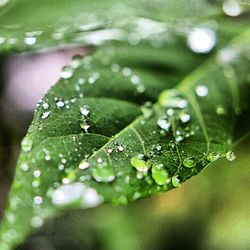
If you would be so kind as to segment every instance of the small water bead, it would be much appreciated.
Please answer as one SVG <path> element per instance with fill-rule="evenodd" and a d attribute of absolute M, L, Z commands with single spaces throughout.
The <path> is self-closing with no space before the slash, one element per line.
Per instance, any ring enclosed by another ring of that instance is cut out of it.
<path fill-rule="evenodd" d="M 242 7 L 241 9 L 240 2 L 237 0 L 225 0 L 222 7 L 225 14 L 229 16 L 236 17 L 234 16 L 239 16 L 242 12 Z"/>
<path fill-rule="evenodd" d="M 152 103 L 148 101 L 148 102 L 145 103 L 141 108 L 141 110 L 145 118 L 150 118 L 152 115 L 153 114 Z"/>
<path fill-rule="evenodd" d="M 91 84 L 93 84 L 99 79 L 100 75 L 98 72 L 94 72 L 88 79 L 88 83 Z"/>
<path fill-rule="evenodd" d="M 134 75 L 132 75 L 130 79 L 132 84 L 138 85 L 140 82 L 140 78 L 138 76 Z"/>
<path fill-rule="evenodd" d="M 89 162 L 86 161 L 86 160 L 82 160 L 84 161 L 81 161 L 78 167 L 80 168 L 78 169 L 84 170 L 88 168 L 89 168 L 90 165 Z"/>
<path fill-rule="evenodd" d="M 196 166 L 196 162 L 194 158 L 192 157 L 187 157 L 189 158 L 185 158 L 182 163 L 183 163 L 183 166 L 188 168 L 192 168 Z"/>
<path fill-rule="evenodd" d="M 136 88 L 139 93 L 141 93 L 145 92 L 146 89 L 144 85 L 141 84 L 136 87 L 138 88 Z"/>
<path fill-rule="evenodd" d="M 217 105 L 216 108 L 216 113 L 219 115 L 225 115 L 227 113 L 226 108 L 225 108 L 222 106 L 221 105 Z"/>
<path fill-rule="evenodd" d="M 40 170 L 36 170 L 33 172 L 33 176 L 36 178 L 40 177 L 41 173 L 41 171 Z"/>
<path fill-rule="evenodd" d="M 87 133 L 89 128 L 90 128 L 90 125 L 87 120 L 84 119 L 82 123 L 80 123 L 80 127 Z"/>
<path fill-rule="evenodd" d="M 187 42 L 189 47 L 193 52 L 198 53 L 207 53 L 211 51 L 214 47 L 216 43 L 216 37 L 215 32 L 211 29 L 207 27 L 198 27 L 200 28 L 195 28 L 189 33 Z"/>
<path fill-rule="evenodd" d="M 33 141 L 30 137 L 26 137 L 22 140 L 21 144 L 22 150 L 25 152 L 30 152 L 33 146 Z"/>
<path fill-rule="evenodd" d="M 207 87 L 204 85 L 198 85 L 195 89 L 196 94 L 200 97 L 204 97 L 208 95 L 208 91 L 209 92 Z"/>
<path fill-rule="evenodd" d="M 180 185 L 180 180 L 178 176 L 178 175 L 174 176 L 172 178 L 172 183 L 173 187 L 177 187 L 175 188 L 180 187 L 181 183 Z"/>
<path fill-rule="evenodd" d="M 171 125 L 171 124 L 167 117 L 165 116 L 161 117 L 160 117 L 157 122 L 158 126 L 162 129 L 166 131 L 168 131 Z"/>
<path fill-rule="evenodd" d="M 74 68 L 78 68 L 82 65 L 83 61 L 83 59 L 82 55 L 77 55 L 73 56 L 71 63 L 71 66 Z"/>
<path fill-rule="evenodd" d="M 108 154 L 110 154 L 114 151 L 113 150 L 112 148 L 108 148 L 107 151 Z"/>
<path fill-rule="evenodd" d="M 29 167 L 27 163 L 22 163 L 21 165 L 21 169 L 26 172 L 29 170 Z"/>
<path fill-rule="evenodd" d="M 127 77 L 131 75 L 132 74 L 132 70 L 129 68 L 126 67 L 122 69 L 122 74 Z"/>
<path fill-rule="evenodd" d="M 56 101 L 56 104 L 57 108 L 61 108 L 65 106 L 65 102 L 61 99 L 60 99 Z"/>
<path fill-rule="evenodd" d="M 30 37 L 28 36 L 24 38 L 24 43 L 29 46 L 36 44 L 37 40 L 37 38 L 35 37 Z"/>
<path fill-rule="evenodd" d="M 45 110 L 49 109 L 49 107 L 50 107 L 48 103 L 44 102 L 42 105 L 42 108 Z"/>
<path fill-rule="evenodd" d="M 51 157 L 48 153 L 47 155 L 46 153 L 45 158 L 46 161 L 50 161 L 51 159 Z"/>
<path fill-rule="evenodd" d="M 68 66 L 66 66 L 62 68 L 61 75 L 60 73 L 61 78 L 66 79 L 68 79 L 72 77 L 73 73 L 74 72 L 72 67 Z"/>
<path fill-rule="evenodd" d="M 80 112 L 84 117 L 85 115 L 85 117 L 89 115 L 90 111 L 89 106 L 88 105 L 84 105 L 84 106 L 80 108 Z"/>
<path fill-rule="evenodd" d="M 167 108 L 166 114 L 169 116 L 173 116 L 174 114 L 174 109 L 170 108 L 168 110 Z"/>
<path fill-rule="evenodd" d="M 42 197 L 40 196 L 35 196 L 33 200 L 34 204 L 37 205 L 41 205 L 43 201 Z"/>
<path fill-rule="evenodd" d="M 117 148 L 119 152 L 123 152 L 125 148 L 123 147 L 125 146 L 119 145 L 118 144 Z"/>
<path fill-rule="evenodd" d="M 178 130 L 175 132 L 175 141 L 178 142 L 183 141 L 185 137 L 185 135 L 184 131 Z"/>
<path fill-rule="evenodd" d="M 190 121 L 191 117 L 190 114 L 189 114 L 185 112 L 180 112 L 179 114 L 179 118 L 182 123 L 186 123 Z"/>
<path fill-rule="evenodd" d="M 115 174 L 112 167 L 105 163 L 101 164 L 99 164 L 91 169 L 92 173 L 92 174 L 94 178 L 97 182 L 103 182 L 108 183 L 114 181 L 115 177 Z"/>
<path fill-rule="evenodd" d="M 226 154 L 226 158 L 228 161 L 232 161 L 236 159 L 236 156 L 234 152 L 232 151 L 228 151 Z"/>
<path fill-rule="evenodd" d="M 164 168 L 163 164 L 154 164 L 152 167 L 152 176 L 155 182 L 159 185 L 164 185 L 168 183 L 169 183 L 168 173 Z"/>
<path fill-rule="evenodd" d="M 140 172 L 147 172 L 149 169 L 148 162 L 147 164 L 146 157 L 142 154 L 140 154 L 131 158 L 131 165 L 135 168 Z"/>
<path fill-rule="evenodd" d="M 219 159 L 220 155 L 216 152 L 210 152 L 207 157 L 207 160 L 211 162 L 213 162 Z"/>
<path fill-rule="evenodd" d="M 41 116 L 41 119 L 46 119 L 50 116 L 51 112 L 52 111 L 45 111 L 47 112 L 43 112 Z"/>

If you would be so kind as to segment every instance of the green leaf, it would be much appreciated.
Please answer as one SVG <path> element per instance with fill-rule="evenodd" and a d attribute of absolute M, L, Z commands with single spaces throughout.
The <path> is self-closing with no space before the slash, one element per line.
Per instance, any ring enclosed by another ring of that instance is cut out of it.
<path fill-rule="evenodd" d="M 19 52 L 50 48 L 60 45 L 65 47 L 72 46 L 77 46 L 89 44 L 96 44 L 96 38 L 101 38 L 105 40 L 119 40 L 125 37 L 133 37 L 134 32 L 138 24 L 142 19 L 151 21 L 153 19 L 161 22 L 165 22 L 163 26 L 166 26 L 168 35 L 172 33 L 185 35 L 186 31 L 192 26 L 199 25 L 206 22 L 208 18 L 212 16 L 216 20 L 224 27 L 228 27 L 227 32 L 230 34 L 237 32 L 238 27 L 235 24 L 236 20 L 233 20 L 234 29 L 228 24 L 228 20 L 220 19 L 224 16 L 221 12 L 221 3 L 204 0 L 196 1 L 191 4 L 184 0 L 175 1 L 173 0 L 148 1 L 144 0 L 133 1 L 127 0 L 122 1 L 112 0 L 101 1 L 101 0 L 86 1 L 76 0 L 69 1 L 63 0 L 52 1 L 48 0 L 43 0 L 36 2 L 29 0 L 9 0 L 0 5 L 0 53 Z M 150 28 L 150 25 L 145 24 L 139 28 Z M 243 5 L 244 9 L 248 9 L 248 5 Z M 160 33 L 156 29 L 154 33 Z M 249 25 L 246 20 L 245 25 Z M 189 18 L 189 22 L 185 21 Z"/>
<path fill-rule="evenodd" d="M 83 59 L 73 58 L 72 67 L 63 68 L 60 80 L 40 102 L 32 124 L 22 144 L 22 150 L 19 161 L 6 215 L 1 227 L 1 249 L 10 249 L 20 243 L 31 233 L 32 229 L 40 227 L 45 219 L 57 215 L 70 208 L 84 208 L 96 206 L 102 203 L 122 204 L 177 187 L 182 183 L 200 172 L 205 166 L 221 157 L 231 160 L 235 158 L 234 153 L 230 151 L 234 142 L 238 139 L 235 127 L 240 117 L 244 116 L 244 111 L 249 108 L 249 42 L 250 34 L 249 29 L 227 47 L 220 51 L 174 87 L 153 71 L 142 67 L 141 56 L 136 57 L 133 63 L 128 53 L 122 54 L 123 43 L 117 44 L 111 43 L 92 56 Z M 158 65 L 163 65 L 163 69 L 171 74 L 171 70 L 165 70 L 169 65 L 159 60 Z M 229 53 L 230 57 L 225 57 L 225 50 Z M 125 62 L 132 63 L 130 69 Z M 146 62 L 150 62 L 150 58 L 146 58 Z M 163 54 L 165 49 L 159 49 Z"/>

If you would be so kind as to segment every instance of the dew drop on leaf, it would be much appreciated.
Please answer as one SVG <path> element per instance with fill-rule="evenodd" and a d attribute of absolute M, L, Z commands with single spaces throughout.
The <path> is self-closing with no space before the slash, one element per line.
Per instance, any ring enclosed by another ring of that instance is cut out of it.
<path fill-rule="evenodd" d="M 90 165 L 89 162 L 85 161 L 87 160 L 82 160 L 84 161 L 81 161 L 78 167 L 79 167 L 79 169 L 83 170 L 89 168 Z"/>
<path fill-rule="evenodd" d="M 65 102 L 61 99 L 60 99 L 56 101 L 56 104 L 57 108 L 61 108 L 65 106 Z"/>
<path fill-rule="evenodd" d="M 49 116 L 51 112 L 52 111 L 45 111 L 47 112 L 43 112 L 41 116 L 41 119 L 47 119 Z"/>
<path fill-rule="evenodd" d="M 211 162 L 213 162 L 219 159 L 220 155 L 216 152 L 210 152 L 207 157 L 207 160 Z"/>
<path fill-rule="evenodd" d="M 180 112 L 179 114 L 179 118 L 182 123 L 186 123 L 190 121 L 191 117 L 188 113 L 184 112 Z"/>
<path fill-rule="evenodd" d="M 160 117 L 157 122 L 158 126 L 162 129 L 166 131 L 168 131 L 171 125 L 171 124 L 167 117 L 165 116 L 161 117 Z"/>
<path fill-rule="evenodd" d="M 152 176 L 155 182 L 159 185 L 164 185 L 168 183 L 169 183 L 168 173 L 164 168 L 163 164 L 154 164 L 152 167 Z"/>
<path fill-rule="evenodd" d="M 74 68 L 79 68 L 81 65 L 83 61 L 83 57 L 80 55 L 77 55 L 73 56 L 71 63 L 71 66 Z"/>
<path fill-rule="evenodd" d="M 183 166 L 189 168 L 195 167 L 196 166 L 196 162 L 195 161 L 192 157 L 187 157 L 189 158 L 185 158 L 182 163 L 183 163 Z"/>
<path fill-rule="evenodd" d="M 200 97 L 204 97 L 208 95 L 208 88 L 204 85 L 198 85 L 195 90 L 196 94 Z"/>
<path fill-rule="evenodd" d="M 27 137 L 26 137 L 22 140 L 21 144 L 22 150 L 25 152 L 30 152 L 32 148 L 33 144 L 33 142 L 31 138 Z"/>
<path fill-rule="evenodd" d="M 239 1 L 237 0 L 225 0 L 223 3 L 223 7 L 222 7 L 225 14 L 229 16 L 236 17 L 234 16 L 239 16 L 242 12 L 241 6 Z"/>
<path fill-rule="evenodd" d="M 216 37 L 215 32 L 211 29 L 207 27 L 198 27 L 200 28 L 195 28 L 189 33 L 187 42 L 189 47 L 193 52 L 198 53 L 209 53 L 214 47 L 216 43 Z"/>
<path fill-rule="evenodd" d="M 149 167 L 146 160 L 145 159 L 146 157 L 142 154 L 140 154 L 131 158 L 131 165 L 135 168 L 140 172 L 147 172 L 149 169 Z"/>
<path fill-rule="evenodd" d="M 45 110 L 47 110 L 49 108 L 49 104 L 45 102 L 45 103 L 42 104 L 42 108 Z"/>
<path fill-rule="evenodd" d="M 232 151 L 228 151 L 226 154 L 226 158 L 228 161 L 232 161 L 235 160 L 236 156 L 234 152 Z"/>
<path fill-rule="evenodd" d="M 90 111 L 89 106 L 88 105 L 84 105 L 84 106 L 80 108 L 80 112 L 84 117 L 85 115 L 85 117 L 89 115 Z"/>
<path fill-rule="evenodd" d="M 180 185 L 180 180 L 178 176 L 178 175 L 174 176 L 172 178 L 172 183 L 173 187 L 179 187 Z"/>
<path fill-rule="evenodd" d="M 73 70 L 72 67 L 68 66 L 66 66 L 62 68 L 61 75 L 60 73 L 61 78 L 66 79 L 67 79 L 71 78 L 73 74 Z"/>

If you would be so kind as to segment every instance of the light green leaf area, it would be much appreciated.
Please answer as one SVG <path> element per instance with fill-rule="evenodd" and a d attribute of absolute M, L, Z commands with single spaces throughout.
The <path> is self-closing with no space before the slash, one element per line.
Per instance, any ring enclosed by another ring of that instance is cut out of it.
<path fill-rule="evenodd" d="M 100 45 L 103 41 L 110 40 L 128 40 L 131 42 L 136 33 L 137 39 L 142 39 L 148 32 L 159 34 L 166 33 L 167 37 L 172 34 L 185 36 L 192 27 L 201 25 L 218 27 L 230 37 L 242 29 L 241 25 L 245 26 L 249 24 L 245 18 L 225 19 L 222 10 L 222 2 L 213 2 L 205 0 L 196 0 L 191 3 L 184 0 L 175 1 L 171 0 L 150 1 L 146 0 L 133 1 L 127 0 L 122 1 L 112 0 L 104 1 L 100 0 L 88 1 L 74 0 L 70 1 L 64 0 L 51 1 L 45 0 L 38 1 L 26 0 L 7 0 L 0 3 L 0 52 L 4 53 L 30 51 L 51 48 L 59 45 L 64 48 L 85 45 Z M 242 1 L 242 10 L 246 11 L 249 10 L 249 6 Z M 155 24 L 158 20 L 162 27 L 156 27 Z M 213 22 L 208 21 L 213 17 Z M 235 29 L 230 29 L 233 24 Z M 237 23 L 242 23 L 238 27 Z"/>
<path fill-rule="evenodd" d="M 180 186 L 184 182 L 201 171 L 205 166 L 221 157 L 231 160 L 235 158 L 234 153 L 230 151 L 234 142 L 240 138 L 235 136 L 235 126 L 249 106 L 249 63 L 250 53 L 249 46 L 250 32 L 246 31 L 229 45 L 196 69 L 175 86 L 171 81 L 171 70 L 167 70 L 170 64 L 162 62 L 159 56 L 158 63 L 170 77 L 160 75 L 149 66 L 143 69 L 142 65 L 150 65 L 151 57 L 145 57 L 145 64 L 140 61 L 143 57 L 133 51 L 134 59 L 123 52 L 124 43 L 111 43 L 104 47 L 93 55 L 84 58 L 74 57 L 71 67 L 64 68 L 59 81 L 39 103 L 32 125 L 22 143 L 22 150 L 16 171 L 16 175 L 5 217 L 2 223 L 0 249 L 10 249 L 20 243 L 31 233 L 32 229 L 40 227 L 47 218 L 57 215 L 68 209 L 93 207 L 102 203 L 123 204 Z M 247 134 L 248 131 L 241 128 L 241 134 Z M 188 67 L 180 76 L 192 69 Z M 164 50 L 160 48 L 161 53 L 164 57 Z"/>

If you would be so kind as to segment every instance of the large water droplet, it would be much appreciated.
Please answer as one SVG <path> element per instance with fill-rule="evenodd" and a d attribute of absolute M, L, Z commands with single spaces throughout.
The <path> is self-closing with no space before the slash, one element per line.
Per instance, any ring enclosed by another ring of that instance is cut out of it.
<path fill-rule="evenodd" d="M 223 7 L 222 7 L 225 14 L 229 15 L 227 16 L 232 16 L 234 17 L 240 15 L 242 12 L 241 5 L 240 7 L 240 2 L 237 0 L 225 0 L 223 4 Z"/>
<path fill-rule="evenodd" d="M 216 152 L 210 152 L 207 157 L 207 160 L 211 162 L 213 162 L 219 159 L 220 155 Z"/>
<path fill-rule="evenodd" d="M 189 33 L 188 38 L 188 42 L 187 40 L 188 45 L 193 52 L 198 53 L 207 53 L 211 51 L 212 50 L 216 43 L 216 38 L 215 33 L 212 29 L 205 27 L 201 27 L 203 28 L 195 28 Z"/>
<path fill-rule="evenodd" d="M 154 164 L 152 167 L 152 176 L 155 182 L 159 185 L 164 185 L 168 183 L 169 183 L 170 180 L 169 180 L 167 171 L 164 168 L 163 164 Z"/>
<path fill-rule="evenodd" d="M 84 116 L 88 116 L 90 112 L 89 106 L 88 105 L 84 105 L 84 106 L 80 108 L 80 113 Z"/>
<path fill-rule="evenodd" d="M 162 129 L 166 131 L 168 131 L 171 125 L 171 124 L 167 117 L 165 116 L 161 117 L 160 117 L 157 122 L 158 126 Z"/>
<path fill-rule="evenodd" d="M 147 172 L 149 169 L 149 167 L 147 163 L 146 158 L 143 154 L 140 154 L 131 158 L 131 165 L 135 168 L 140 172 Z"/>
<path fill-rule="evenodd" d="M 228 151 L 226 154 L 226 158 L 228 161 L 232 161 L 236 159 L 236 156 L 234 152 L 232 151 Z"/>
<path fill-rule="evenodd" d="M 183 166 L 188 167 L 186 168 L 191 168 L 196 166 L 196 162 L 193 157 L 187 157 L 189 158 L 185 158 L 183 161 Z"/>

